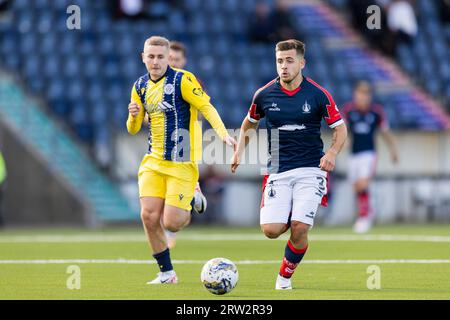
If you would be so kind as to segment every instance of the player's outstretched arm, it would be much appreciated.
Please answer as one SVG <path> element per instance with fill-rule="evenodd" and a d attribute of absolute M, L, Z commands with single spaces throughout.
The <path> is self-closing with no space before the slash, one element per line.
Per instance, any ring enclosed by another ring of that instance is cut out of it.
<path fill-rule="evenodd" d="M 399 160 L 397 149 L 394 140 L 394 138 L 390 130 L 388 129 L 386 129 L 381 131 L 381 135 L 383 139 L 387 145 L 389 149 L 391 156 L 392 162 L 395 164 L 397 164 Z"/>
<path fill-rule="evenodd" d="M 215 131 L 218 135 L 223 141 L 223 142 L 235 149 L 236 143 L 235 139 L 230 136 L 227 131 L 223 122 L 214 106 L 209 102 L 210 98 L 203 90 L 196 80 L 194 82 L 195 77 L 191 74 L 190 75 L 191 79 L 185 75 L 183 76 L 181 84 L 181 88 L 183 99 L 199 111 L 210 124 Z"/>
<path fill-rule="evenodd" d="M 336 156 L 341 150 L 346 140 L 347 136 L 347 129 L 345 123 L 343 123 L 333 128 L 333 132 L 332 143 L 330 147 L 320 161 L 320 168 L 325 171 L 330 172 L 334 170 L 335 166 Z"/>
<path fill-rule="evenodd" d="M 235 173 L 238 166 L 239 166 L 240 162 L 240 157 L 245 149 L 249 142 L 250 138 L 248 135 L 248 131 L 251 129 L 255 130 L 258 126 L 258 122 L 252 123 L 254 122 L 249 121 L 248 117 L 245 117 L 242 123 L 239 137 L 236 150 L 231 160 L 231 169 L 232 173 Z"/>

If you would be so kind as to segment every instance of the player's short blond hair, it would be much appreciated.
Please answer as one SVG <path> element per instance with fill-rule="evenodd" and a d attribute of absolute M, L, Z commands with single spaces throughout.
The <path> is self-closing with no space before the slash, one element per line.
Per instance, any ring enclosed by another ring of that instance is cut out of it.
<path fill-rule="evenodd" d="M 162 46 L 163 46 L 169 49 L 170 45 L 170 43 L 168 39 L 164 37 L 160 36 L 152 36 L 145 40 L 144 47 L 149 45 Z"/>
<path fill-rule="evenodd" d="M 298 55 L 304 57 L 305 51 L 305 44 L 302 42 L 298 40 L 294 39 L 288 39 L 290 40 L 285 40 L 277 43 L 276 46 L 275 51 L 286 51 L 290 50 L 295 49 Z"/>

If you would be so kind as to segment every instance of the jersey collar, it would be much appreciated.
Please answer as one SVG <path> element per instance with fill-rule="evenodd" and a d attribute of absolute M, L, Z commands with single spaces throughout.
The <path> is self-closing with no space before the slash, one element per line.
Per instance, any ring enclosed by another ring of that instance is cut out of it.
<path fill-rule="evenodd" d="M 303 83 L 305 80 L 306 78 L 303 74 L 303 79 L 299 86 L 295 89 L 293 90 L 289 90 L 283 87 L 280 82 L 280 77 L 277 78 L 277 81 L 276 81 L 281 91 L 282 91 L 288 95 L 291 96 L 295 95 L 299 90 L 300 92 Z"/>
<path fill-rule="evenodd" d="M 167 76 L 170 71 L 171 70 L 172 70 L 170 66 L 168 64 L 166 72 L 161 77 L 156 80 L 155 81 L 151 79 L 150 74 L 148 74 L 149 80 L 155 84 L 159 82 L 162 79 Z"/>

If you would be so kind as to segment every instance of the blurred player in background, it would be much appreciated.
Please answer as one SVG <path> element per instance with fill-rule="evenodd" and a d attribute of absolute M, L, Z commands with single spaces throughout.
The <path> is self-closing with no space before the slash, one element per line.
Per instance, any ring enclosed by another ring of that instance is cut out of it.
<path fill-rule="evenodd" d="M 177 232 L 189 224 L 191 216 L 191 205 L 199 175 L 196 161 L 201 159 L 202 140 L 201 129 L 197 121 L 197 113 L 200 111 L 222 140 L 232 147 L 237 143 L 229 136 L 223 123 L 215 108 L 211 105 L 209 96 L 205 94 L 192 73 L 179 69 L 174 69 L 169 66 L 169 41 L 164 37 L 154 36 L 145 41 L 142 59 L 148 73 L 142 76 L 134 83 L 131 93 L 131 99 L 128 109 L 127 131 L 133 135 L 140 131 L 146 112 L 149 117 L 149 150 L 141 162 L 138 175 L 138 180 L 142 222 L 152 251 L 160 269 L 157 277 L 147 284 L 162 284 L 177 283 L 178 279 L 172 265 L 167 240 L 163 227 L 172 232 Z"/>
<path fill-rule="evenodd" d="M 265 177 L 263 184 L 263 196 L 261 204 L 260 219 L 261 228 L 268 238 L 277 238 L 291 227 L 291 234 L 285 249 L 284 255 L 274 289 L 281 290 L 292 289 L 291 278 L 295 269 L 301 261 L 308 248 L 308 231 L 313 225 L 315 215 L 320 204 L 326 205 L 327 183 L 327 172 L 331 172 L 335 166 L 335 160 L 345 141 L 347 133 L 345 125 L 331 95 L 311 79 L 303 77 L 302 70 L 305 65 L 305 48 L 303 43 L 297 40 L 280 41 L 276 46 L 276 62 L 278 77 L 255 92 L 248 115 L 243 121 L 237 149 L 231 161 L 231 169 L 234 173 L 239 165 L 240 157 L 248 142 L 246 132 L 251 129 L 256 129 L 260 120 L 265 117 L 267 126 L 269 154 L 268 169 L 269 175 Z M 322 117 L 333 130 L 333 140 L 331 146 L 324 155 L 320 131 Z"/>
<path fill-rule="evenodd" d="M 343 113 L 352 136 L 351 156 L 349 162 L 348 176 L 353 185 L 357 200 L 358 216 L 353 228 L 356 233 L 364 233 L 370 230 L 373 223 L 374 216 L 374 212 L 370 204 L 369 189 L 371 180 L 375 173 L 376 165 L 376 158 L 375 135 L 379 128 L 383 137 L 390 151 L 392 161 L 395 165 L 398 161 L 398 155 L 392 134 L 390 132 L 388 123 L 381 106 L 377 105 L 372 102 L 372 89 L 370 84 L 366 81 L 361 81 L 356 84 L 353 95 L 353 101 L 346 103 L 343 109 Z"/>

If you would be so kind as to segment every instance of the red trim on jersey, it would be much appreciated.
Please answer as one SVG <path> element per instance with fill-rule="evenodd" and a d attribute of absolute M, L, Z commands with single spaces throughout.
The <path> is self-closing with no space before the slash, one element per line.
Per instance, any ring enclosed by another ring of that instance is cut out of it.
<path fill-rule="evenodd" d="M 255 120 L 259 121 L 261 117 L 260 118 L 260 114 L 256 113 L 256 110 L 257 106 L 254 102 L 250 107 L 249 111 L 249 115 L 250 117 L 251 118 Z"/>
<path fill-rule="evenodd" d="M 262 185 L 262 197 L 261 199 L 260 208 L 263 208 L 264 206 L 264 193 L 267 182 L 269 175 L 265 175 L 263 178 Z"/>
<path fill-rule="evenodd" d="M 389 129 L 389 125 L 383 109 L 381 105 L 375 104 L 373 104 L 371 108 L 374 112 L 378 113 L 378 114 L 380 118 L 380 122 L 378 123 L 379 127 L 383 130 L 385 130 Z"/>
<path fill-rule="evenodd" d="M 287 95 L 292 96 L 298 92 L 301 88 L 301 86 L 300 86 L 297 88 L 293 90 L 289 90 L 285 88 L 280 84 L 280 86 L 281 90 L 287 94 Z"/>
<path fill-rule="evenodd" d="M 249 114 L 250 118 L 255 119 L 253 120 L 259 121 L 260 119 L 260 115 L 256 113 L 256 109 L 257 105 L 255 104 L 255 100 L 258 94 L 263 90 L 274 83 L 277 79 L 274 79 L 262 87 L 256 90 L 256 91 L 253 96 L 250 108 L 249 110 Z"/>
<path fill-rule="evenodd" d="M 315 86 L 320 90 L 326 95 L 329 102 L 326 106 L 328 116 L 325 116 L 324 118 L 329 126 L 336 122 L 342 119 L 342 118 L 332 97 L 330 93 L 310 78 L 306 78 L 309 82 Z"/>
<path fill-rule="evenodd" d="M 291 242 L 290 238 L 287 243 L 288 245 L 291 250 L 292 251 L 296 254 L 303 254 L 307 251 L 308 247 L 308 246 L 307 244 L 305 248 L 299 249 L 295 248 Z"/>
<path fill-rule="evenodd" d="M 263 90 L 274 83 L 277 79 L 276 78 L 272 80 L 262 87 L 261 87 L 258 89 L 256 91 L 254 95 L 252 100 L 252 104 L 254 104 L 255 99 L 258 94 Z"/>

